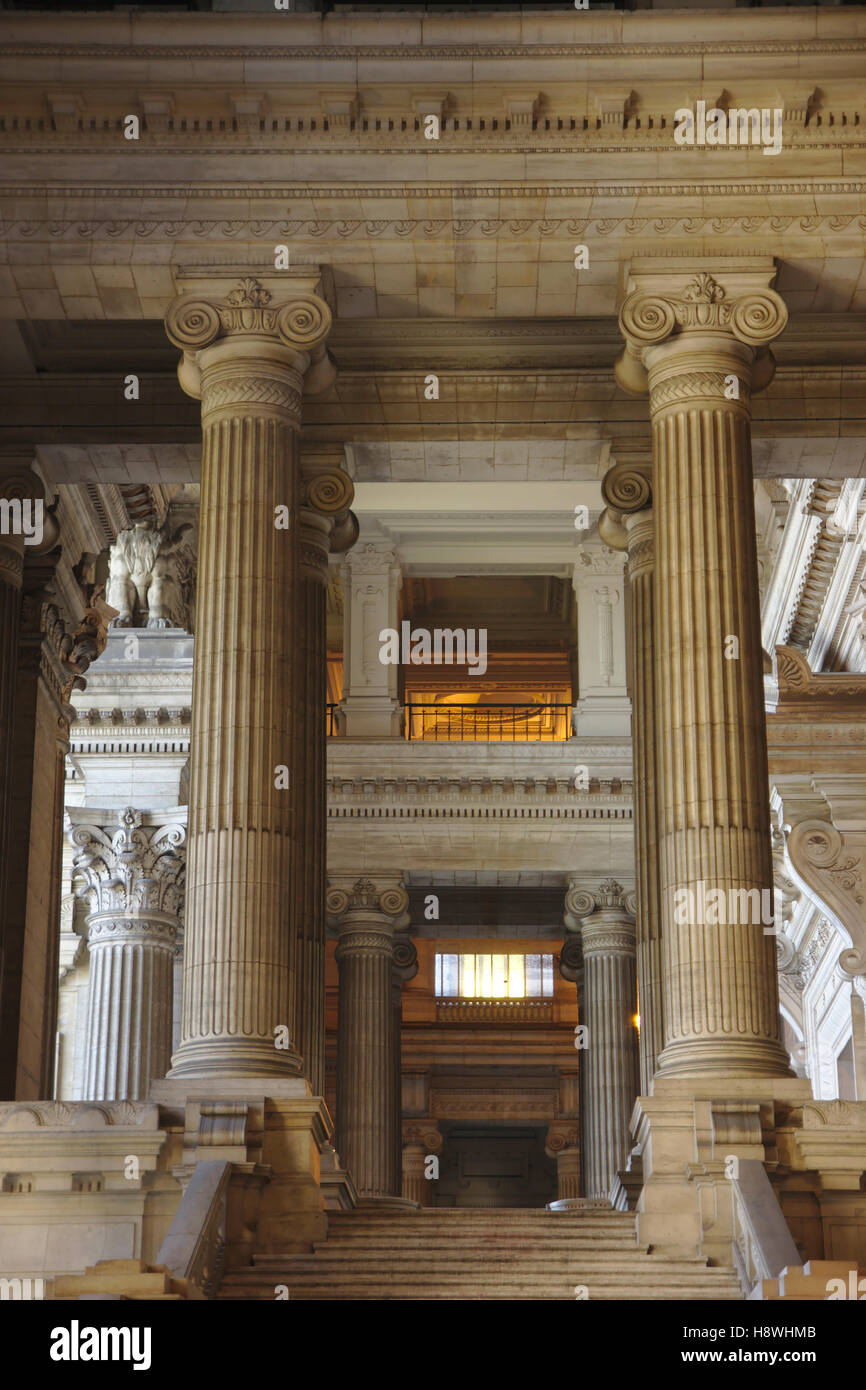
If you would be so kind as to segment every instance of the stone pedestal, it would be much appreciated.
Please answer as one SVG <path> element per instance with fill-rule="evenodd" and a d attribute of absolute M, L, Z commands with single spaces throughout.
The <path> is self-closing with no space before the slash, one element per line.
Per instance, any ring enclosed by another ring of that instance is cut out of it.
<path fill-rule="evenodd" d="M 619 884 L 609 879 L 594 894 L 573 889 L 566 895 L 567 923 L 579 922 L 584 964 L 585 1011 L 583 1017 L 588 1033 L 588 1047 L 578 1054 L 586 1072 L 581 1117 L 583 1185 L 586 1198 L 597 1199 L 608 1197 L 618 1169 L 624 1168 L 630 1148 L 628 1124 L 638 1089 L 637 1043 L 635 1024 L 636 998 L 634 903 L 628 901 Z"/>
<path fill-rule="evenodd" d="M 400 1190 L 395 1133 L 397 1126 L 395 1036 L 392 983 L 394 963 L 392 934 L 407 922 L 408 897 L 398 877 L 378 878 L 375 883 L 369 879 L 333 879 L 327 899 L 328 917 L 340 936 L 335 953 L 339 968 L 336 1147 L 363 1200 L 394 1198 Z"/>
<path fill-rule="evenodd" d="M 90 910 L 87 920 L 90 962 L 85 1047 L 86 1066 L 83 1100 L 145 1100 L 151 1082 L 166 1075 L 171 1057 L 174 966 L 183 911 L 185 823 L 185 808 L 177 808 L 172 817 L 146 814 L 128 808 L 110 820 L 89 808 L 71 812 L 70 842 L 77 850 L 72 869 L 79 895 L 88 897 Z"/>
<path fill-rule="evenodd" d="M 292 689 L 298 655 L 293 627 L 298 579 L 299 505 L 297 444 L 304 374 L 328 333 L 331 312 L 315 292 L 319 273 L 306 270 L 279 278 L 281 299 L 256 280 L 246 279 L 223 297 L 182 297 L 169 308 L 166 332 L 185 355 L 178 374 L 185 391 L 201 398 L 203 438 L 190 795 L 189 851 L 182 1035 L 171 1074 L 176 1077 L 287 1077 L 301 1068 L 289 997 L 289 924 L 292 905 L 294 761 Z"/>

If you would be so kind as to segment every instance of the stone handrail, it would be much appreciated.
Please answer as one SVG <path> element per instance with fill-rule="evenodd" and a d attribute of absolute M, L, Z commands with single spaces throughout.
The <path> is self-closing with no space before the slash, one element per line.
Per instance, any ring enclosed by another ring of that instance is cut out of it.
<path fill-rule="evenodd" d="M 233 1164 L 227 1161 L 210 1160 L 198 1163 L 190 1179 L 169 1230 L 156 1257 L 156 1265 L 168 1269 L 174 1277 L 188 1281 L 188 1297 L 195 1299 L 211 1299 L 215 1297 L 224 1270 L 226 1255 L 228 1198 Z"/>
<path fill-rule="evenodd" d="M 785 1220 L 782 1210 L 762 1162 L 757 1159 L 738 1159 L 737 1177 L 730 1180 L 734 1197 L 734 1232 L 733 1251 L 734 1263 L 744 1292 L 747 1296 L 760 1280 L 777 1277 L 783 1269 L 801 1265 L 801 1257 Z"/>

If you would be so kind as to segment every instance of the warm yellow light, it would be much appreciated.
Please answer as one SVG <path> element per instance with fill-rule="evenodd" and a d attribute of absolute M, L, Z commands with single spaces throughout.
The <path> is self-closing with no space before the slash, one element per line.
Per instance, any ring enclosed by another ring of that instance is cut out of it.
<path fill-rule="evenodd" d="M 641 1024 L 641 1018 L 639 1014 L 634 1014 L 632 1021 L 634 1026 L 639 1032 Z"/>

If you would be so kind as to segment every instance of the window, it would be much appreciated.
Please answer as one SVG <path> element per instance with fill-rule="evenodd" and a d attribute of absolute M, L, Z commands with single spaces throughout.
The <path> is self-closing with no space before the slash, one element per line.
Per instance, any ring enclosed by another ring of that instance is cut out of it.
<path fill-rule="evenodd" d="M 552 998 L 554 993 L 553 954 L 507 954 L 463 954 L 437 953 L 435 959 L 435 990 L 437 998 L 492 999 L 521 998 Z"/>

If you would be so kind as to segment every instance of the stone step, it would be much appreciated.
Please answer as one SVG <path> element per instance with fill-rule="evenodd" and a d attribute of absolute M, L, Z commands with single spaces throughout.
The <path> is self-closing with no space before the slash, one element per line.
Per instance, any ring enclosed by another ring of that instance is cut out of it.
<path fill-rule="evenodd" d="M 295 1285 L 284 1279 L 290 1289 L 290 1301 L 348 1301 L 371 1300 L 385 1301 L 428 1300 L 473 1301 L 498 1299 L 511 1300 L 576 1301 L 571 1281 L 541 1285 L 537 1281 L 522 1283 L 516 1282 L 481 1285 L 477 1282 L 446 1285 L 437 1280 L 389 1285 L 369 1284 L 362 1288 L 357 1281 L 310 1283 Z M 636 1281 L 632 1279 L 595 1287 L 582 1280 L 589 1290 L 589 1301 L 743 1301 L 738 1283 L 670 1283 L 666 1281 Z M 225 1300 L 241 1297 L 246 1301 L 275 1301 L 273 1286 L 239 1291 L 226 1284 L 220 1289 L 219 1298 Z"/>

